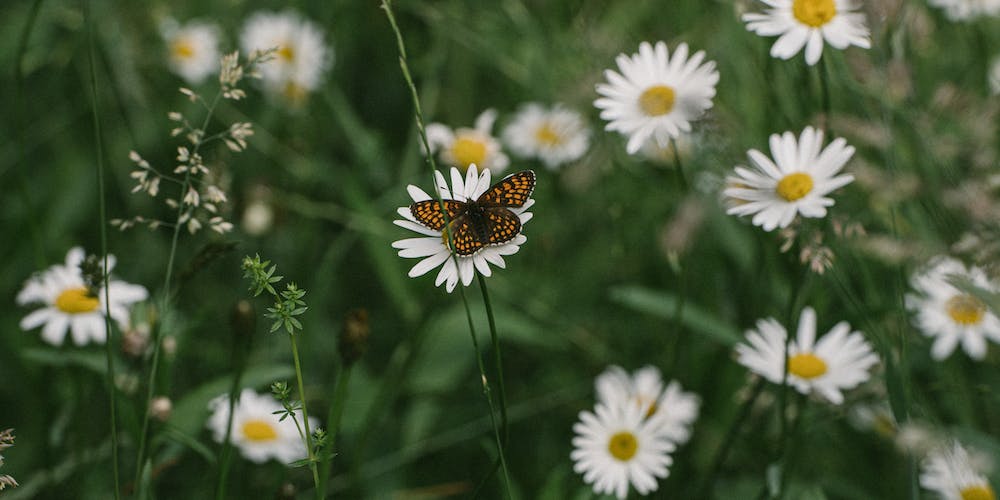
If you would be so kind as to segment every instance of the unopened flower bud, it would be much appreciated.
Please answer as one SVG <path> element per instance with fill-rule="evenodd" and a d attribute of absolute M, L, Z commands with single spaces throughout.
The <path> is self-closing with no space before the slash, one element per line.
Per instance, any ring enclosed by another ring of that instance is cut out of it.
<path fill-rule="evenodd" d="M 150 415 L 155 419 L 164 422 L 168 420 L 172 411 L 172 402 L 167 396 L 158 396 L 153 399 L 150 404 Z"/>

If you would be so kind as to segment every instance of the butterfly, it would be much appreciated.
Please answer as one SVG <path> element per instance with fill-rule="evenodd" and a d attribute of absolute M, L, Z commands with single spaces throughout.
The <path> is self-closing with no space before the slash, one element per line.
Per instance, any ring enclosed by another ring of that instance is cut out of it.
<path fill-rule="evenodd" d="M 435 231 L 441 231 L 446 237 L 450 232 L 453 243 L 453 249 L 460 257 L 474 254 L 485 246 L 502 244 L 514 239 L 522 231 L 519 216 L 509 209 L 523 207 L 528 200 L 535 186 L 536 178 L 534 171 L 526 170 L 509 175 L 492 186 L 474 201 L 443 200 L 443 211 L 441 202 L 435 199 L 415 202 L 409 207 L 412 214 L 419 223 Z"/>

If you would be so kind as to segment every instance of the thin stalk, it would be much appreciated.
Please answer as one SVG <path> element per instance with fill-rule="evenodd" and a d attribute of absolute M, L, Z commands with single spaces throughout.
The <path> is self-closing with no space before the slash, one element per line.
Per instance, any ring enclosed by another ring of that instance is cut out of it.
<path fill-rule="evenodd" d="M 219 461 L 220 465 L 218 481 L 216 488 L 216 500 L 224 500 L 226 496 L 226 488 L 233 447 L 231 439 L 235 407 L 237 397 L 246 365 L 246 359 L 250 349 L 249 342 L 240 342 L 242 336 L 248 339 L 252 338 L 252 328 L 248 331 L 241 331 L 237 326 L 234 336 L 238 340 L 234 343 L 235 359 L 233 380 L 229 392 L 228 411 L 225 436 L 221 448 Z"/>
<path fill-rule="evenodd" d="M 293 332 L 290 336 L 298 389 L 301 400 L 303 417 L 304 437 L 306 443 L 310 469 L 312 473 L 318 499 L 322 499 L 319 488 L 320 483 L 317 465 L 313 448 L 311 431 L 309 427 L 309 422 L 306 399 L 299 356 L 297 346 L 296 337 Z"/>
<path fill-rule="evenodd" d="M 103 262 L 102 282 L 105 309 L 104 313 L 105 335 L 105 352 L 109 401 L 114 499 L 120 499 L 119 481 L 119 470 L 116 390 L 114 382 L 114 358 L 112 336 L 109 291 L 109 282 L 106 219 L 106 207 L 104 177 L 104 164 L 101 127 L 98 111 L 97 78 L 94 57 L 93 23 L 88 0 L 83 6 L 83 10 L 87 26 L 88 60 L 89 79 L 91 88 L 92 112 L 95 139 L 97 184 L 98 182 L 99 220 L 102 258 Z"/>
<path fill-rule="evenodd" d="M 795 315 L 800 297 L 806 288 L 806 281 L 810 275 L 808 268 L 803 268 L 803 274 L 793 285 L 793 289 L 789 299 L 787 314 L 787 331 L 784 346 L 784 358 L 782 380 L 777 408 L 779 412 L 779 419 L 780 447 L 778 451 L 779 458 L 785 456 L 790 437 L 790 433 L 787 412 L 787 403 L 789 388 L 788 384 L 789 366 L 790 356 L 789 358 L 790 346 L 793 332 L 797 331 L 797 323 Z M 784 464 L 780 470 L 780 476 L 779 491 L 776 498 L 781 498 L 784 494 L 784 486 L 786 482 L 787 468 Z"/>
<path fill-rule="evenodd" d="M 319 498 L 325 498 L 327 486 L 332 472 L 332 461 L 334 453 L 334 448 L 343 412 L 352 365 L 341 363 L 336 374 L 336 383 L 327 420 L 327 438 L 322 459 L 319 466 L 324 473 L 320 476 Z"/>
<path fill-rule="evenodd" d="M 490 411 L 490 415 L 498 448 L 498 458 L 504 474 L 506 490 L 506 497 L 510 497 L 510 486 L 509 471 L 506 461 L 501 431 L 496 420 L 496 411 L 493 401 L 490 387 L 476 336 L 472 317 L 465 294 L 464 287 L 460 287 L 460 293 L 465 310 L 482 379 L 484 392 Z M 431 150 L 425 129 L 421 107 L 418 93 L 408 66 L 405 44 L 401 33 L 391 8 L 390 0 L 382 0 L 381 7 L 385 13 L 395 35 L 400 56 L 399 61 L 401 70 L 410 92 L 415 112 L 415 118 L 419 135 L 425 149 L 429 153 Z M 437 187 L 436 175 L 438 171 L 433 155 L 428 153 L 426 157 L 431 170 L 435 196 L 441 205 L 441 210 L 445 217 L 445 233 L 448 238 L 450 247 L 454 247 L 452 233 L 446 229 L 449 222 L 441 192 Z M 459 267 L 457 254 L 452 251 L 451 258 L 458 271 Z M 490 311 L 491 334 L 495 335 L 495 325 Z M 505 415 L 507 405 L 503 404 L 502 411 Z M 504 417 L 504 432 L 506 432 L 506 417 Z M 497 357 L 500 351 L 496 349 Z"/>
<path fill-rule="evenodd" d="M 677 181 L 682 191 L 686 193 L 688 190 L 688 184 L 684 172 L 683 165 L 676 140 L 673 137 L 670 139 L 672 148 L 675 166 Z"/>
<path fill-rule="evenodd" d="M 24 95 L 24 85 L 23 62 L 30 36 L 36 23 L 42 0 L 35 0 L 30 9 L 19 39 L 14 67 L 15 95 L 15 102 L 18 103 L 17 114 L 16 140 L 18 165 L 18 191 L 23 200 L 28 213 L 37 213 L 28 190 L 28 181 L 25 173 L 26 159 L 25 134 L 26 126 L 26 110 L 28 101 Z M 30 217 L 27 221 L 36 267 L 41 268 L 45 266 L 45 260 L 40 241 L 39 231 L 35 217 Z M 91 49 L 89 55 L 90 65 L 93 72 L 93 50 Z M 88 41 L 90 36 L 90 18 L 87 17 L 88 33 Z M 85 15 L 89 16 L 89 12 L 85 6 Z M 0 170 L 0 178 L 4 174 Z"/>
<path fill-rule="evenodd" d="M 508 416 L 506 394 L 500 346 L 492 307 L 485 281 L 482 275 L 477 274 L 477 276 L 481 291 L 489 324 L 495 367 L 497 374 L 498 400 L 500 407 L 501 425 L 504 445 L 507 444 L 509 437 Z"/>
<path fill-rule="evenodd" d="M 161 319 L 154 327 L 153 349 L 150 370 L 147 383 L 147 392 L 144 406 L 136 465 L 136 484 L 138 485 L 142 475 L 144 467 L 150 420 L 149 407 L 155 393 L 156 379 L 159 363 L 163 331 Z M 165 317 L 172 299 L 171 282 L 181 227 L 180 221 L 184 211 L 188 208 L 185 203 L 179 201 L 171 243 L 160 304 L 160 318 Z M 201 127 L 203 131 L 207 128 L 216 107 L 222 97 L 221 89 L 215 96 L 211 104 L 206 106 L 207 112 Z M 178 199 L 182 199 L 191 184 L 191 170 L 187 169 Z M 202 141 L 198 141 L 192 148 L 191 156 L 198 154 Z"/>
<path fill-rule="evenodd" d="M 824 117 L 824 124 L 826 129 L 830 130 L 829 126 L 831 118 L 831 98 L 829 86 L 829 77 L 828 62 L 827 58 L 823 58 L 819 66 L 819 77 L 821 92 L 821 104 Z"/>
<path fill-rule="evenodd" d="M 463 303 L 476 357 L 478 367 L 480 372 L 484 395 L 489 407 L 490 418 L 498 448 L 498 460 L 504 474 L 505 486 L 505 497 L 510 499 L 510 479 L 503 446 L 500 429 L 496 420 L 496 410 L 493 401 L 491 388 L 485 370 L 485 366 L 476 334 L 472 315 L 465 294 L 464 286 L 459 289 Z M 484 479 L 480 484 L 480 488 L 495 471 L 495 467 Z"/>
<path fill-rule="evenodd" d="M 730 426 L 721 444 L 712 459 L 708 474 L 701 486 L 699 494 L 697 498 L 712 498 L 712 491 L 716 477 L 721 469 L 727 457 L 729 451 L 735 443 L 737 437 L 738 437 L 743 425 L 750 413 L 754 404 L 762 392 L 765 380 L 763 378 L 759 378 L 751 389 L 751 394 L 743 403 L 740 408 L 734 421 Z"/>

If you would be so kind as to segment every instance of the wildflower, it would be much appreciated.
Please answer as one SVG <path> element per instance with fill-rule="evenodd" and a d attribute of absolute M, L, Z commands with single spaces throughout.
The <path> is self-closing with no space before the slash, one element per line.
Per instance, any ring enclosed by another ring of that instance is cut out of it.
<path fill-rule="evenodd" d="M 484 170 L 490 170 L 495 174 L 499 173 L 506 169 L 509 164 L 509 159 L 501 150 L 500 144 L 492 135 L 492 130 L 497 114 L 494 109 L 487 109 L 476 118 L 474 129 L 460 128 L 453 130 L 445 125 L 438 123 L 432 123 L 425 127 L 431 155 L 440 152 L 440 159 L 451 166 L 464 170 L 475 164 Z"/>
<path fill-rule="evenodd" d="M 12 446 L 15 438 L 13 434 L 13 429 L 8 429 L 0 432 L 0 452 Z M 8 487 L 16 487 L 19 485 L 14 478 L 8 475 L 0 475 L 0 492 Z M 4 464 L 3 456 L 0 454 L 0 467 Z"/>
<path fill-rule="evenodd" d="M 979 17 L 1000 15 L 1000 0 L 927 0 L 930 5 L 943 9 L 947 17 L 952 21 L 971 21 Z"/>
<path fill-rule="evenodd" d="M 869 32 L 865 24 L 863 14 L 855 12 L 856 6 L 853 0 L 761 0 L 771 7 L 764 13 L 746 13 L 742 18 L 747 24 L 747 29 L 761 36 L 780 36 L 771 48 L 770 55 L 787 61 L 805 47 L 805 58 L 808 65 L 816 65 L 822 54 L 824 40 L 834 48 L 842 50 L 852 45 L 866 49 L 870 47 Z"/>
<path fill-rule="evenodd" d="M 28 279 L 16 298 L 18 305 L 43 304 L 42 308 L 33 311 L 21 320 L 20 327 L 26 331 L 43 325 L 41 335 L 44 341 L 56 346 L 62 345 L 68 329 L 76 345 L 82 345 L 90 341 L 97 343 L 105 343 L 105 293 L 102 282 L 97 287 L 89 288 L 79 265 L 84 262 L 84 249 L 75 246 L 67 254 L 64 265 L 57 264 Z M 132 304 L 147 299 L 148 293 L 144 287 L 117 280 L 109 279 L 110 316 L 123 330 L 129 325 L 129 309 Z M 114 268 L 115 258 L 108 254 L 108 271 Z"/>
<path fill-rule="evenodd" d="M 519 156 L 527 158 L 536 158 L 542 161 L 548 169 L 554 170 L 561 165 L 579 159 L 588 149 L 590 132 L 583 117 L 578 113 L 558 104 L 548 109 L 536 103 L 529 103 L 522 106 L 509 125 L 504 129 L 503 136 L 505 142 L 512 151 Z"/>
<path fill-rule="evenodd" d="M 251 389 L 243 389 L 234 407 L 231 432 L 231 441 L 249 461 L 261 463 L 273 458 L 287 464 L 307 457 L 307 452 L 295 423 L 290 417 L 280 421 L 275 412 L 284 412 L 282 405 L 270 394 L 258 394 Z M 221 443 L 225 439 L 227 422 L 229 415 L 229 395 L 222 395 L 212 400 L 208 405 L 212 413 L 206 425 L 211 430 L 214 440 Z M 310 426 L 314 427 L 319 423 L 310 418 Z"/>
<path fill-rule="evenodd" d="M 647 42 L 641 42 L 638 53 L 631 55 L 621 54 L 615 59 L 620 72 L 605 70 L 606 83 L 598 84 L 595 90 L 602 96 L 593 103 L 601 110 L 600 117 L 608 121 L 606 130 L 619 132 L 629 137 L 626 148 L 628 154 L 635 154 L 650 137 L 661 147 L 666 147 L 670 139 L 691 131 L 691 122 L 699 118 L 713 105 L 712 100 L 719 77 L 713 60 L 702 64 L 706 53 L 701 50 L 688 59 L 688 44 L 679 44 L 671 58 L 665 43 L 661 41 L 654 46 Z"/>
<path fill-rule="evenodd" d="M 932 357 L 937 360 L 946 359 L 960 342 L 964 350 L 973 359 L 982 360 L 987 352 L 987 339 L 1000 343 L 1000 319 L 976 296 L 958 289 L 948 281 L 952 276 L 969 280 L 974 286 L 996 293 L 1000 288 L 990 280 L 982 269 L 972 266 L 967 269 L 960 261 L 947 257 L 940 257 L 931 261 L 927 268 L 913 277 L 910 283 L 917 293 L 906 295 L 906 307 L 916 314 L 915 319 L 916 326 L 927 336 L 935 338 L 931 351 Z"/>
<path fill-rule="evenodd" d="M 598 403 L 611 407 L 626 405 L 633 405 L 644 409 L 646 421 L 653 418 L 662 426 L 657 430 L 675 443 L 680 444 L 689 440 L 692 425 L 698 415 L 700 403 L 699 397 L 692 393 L 684 392 L 677 381 L 671 381 L 665 388 L 660 371 L 652 366 L 646 366 L 630 375 L 621 367 L 613 365 L 607 368 L 595 381 Z"/>
<path fill-rule="evenodd" d="M 727 177 L 727 186 L 723 192 L 729 203 L 728 214 L 743 215 L 755 214 L 751 222 L 767 231 L 788 227 L 797 215 L 813 218 L 825 217 L 828 207 L 834 206 L 834 201 L 825 195 L 855 180 L 851 174 L 837 175 L 856 150 L 842 138 L 837 138 L 821 151 L 823 132 L 806 126 L 797 142 L 792 132 L 786 132 L 782 135 L 774 134 L 770 135 L 770 147 L 774 162 L 755 148 L 748 151 L 748 157 L 756 168 L 751 170 L 739 165 L 735 169 L 737 176 Z"/>
<path fill-rule="evenodd" d="M 922 472 L 920 476 L 920 483 L 922 487 L 938 494 L 942 500 L 996 500 L 996 494 L 984 475 L 978 469 L 974 458 L 957 440 L 946 445 L 940 446 L 928 453 L 922 465 Z"/>
<path fill-rule="evenodd" d="M 191 21 L 183 25 L 178 24 L 174 19 L 167 19 L 160 27 L 160 32 L 168 47 L 170 68 L 175 73 L 192 85 L 197 85 L 217 70 L 220 58 L 218 28 L 213 24 L 197 21 Z"/>
<path fill-rule="evenodd" d="M 393 248 L 399 249 L 398 256 L 406 258 L 422 258 L 407 274 L 411 277 L 422 276 L 436 267 L 442 266 L 435 280 L 435 287 L 444 283 L 448 292 L 452 292 L 458 283 L 468 287 L 477 272 L 486 277 L 493 275 L 489 264 L 505 269 L 506 264 L 503 257 L 516 253 L 527 238 L 522 234 L 518 234 L 512 239 L 502 244 L 487 244 L 471 255 L 456 255 L 453 259 L 448 236 L 440 230 L 432 229 L 420 223 L 408 207 L 399 207 L 396 212 L 405 220 L 394 220 L 396 225 L 420 234 L 420 237 L 403 239 L 392 243 Z M 491 171 L 485 168 L 480 175 L 474 163 L 466 171 L 464 181 L 459 168 L 451 168 L 451 189 L 440 172 L 435 173 L 438 192 L 443 200 L 456 200 L 464 202 L 478 199 L 491 188 Z M 534 215 L 527 211 L 535 202 L 529 197 L 521 207 L 509 209 L 524 226 Z M 414 202 L 436 199 L 413 184 L 406 188 Z"/>
<path fill-rule="evenodd" d="M 246 53 L 259 52 L 274 49 L 273 57 L 266 61 L 262 61 L 258 68 L 263 84 L 269 91 L 282 95 L 294 102 L 300 102 L 308 93 L 317 89 L 322 82 L 325 73 L 332 64 L 333 57 L 332 50 L 326 45 L 322 31 L 316 24 L 291 11 L 281 13 L 267 12 L 259 12 L 250 17 L 245 24 L 241 36 L 241 45 Z"/>
<path fill-rule="evenodd" d="M 878 363 L 878 359 L 859 331 L 852 332 L 848 323 L 841 321 L 816 343 L 816 316 L 813 308 L 807 307 L 801 313 L 796 337 L 788 343 L 787 382 L 803 394 L 817 393 L 833 404 L 841 404 L 844 400 L 841 390 L 853 388 L 869 379 L 868 369 Z M 757 321 L 757 329 L 746 332 L 747 342 L 736 347 L 739 363 L 774 383 L 782 383 L 786 361 L 785 355 L 786 329 L 773 318 Z"/>
<path fill-rule="evenodd" d="M 646 494 L 658 488 L 657 478 L 667 478 L 672 460 L 669 454 L 676 447 L 661 430 L 656 418 L 645 419 L 646 409 L 636 405 L 625 405 L 609 406 L 598 402 L 593 412 L 583 410 L 573 428 L 576 435 L 572 441 L 574 449 L 570 455 L 574 463 L 574 471 L 583 474 L 583 479 L 599 494 L 614 494 L 619 499 L 626 498 L 630 482 L 640 494 Z"/>

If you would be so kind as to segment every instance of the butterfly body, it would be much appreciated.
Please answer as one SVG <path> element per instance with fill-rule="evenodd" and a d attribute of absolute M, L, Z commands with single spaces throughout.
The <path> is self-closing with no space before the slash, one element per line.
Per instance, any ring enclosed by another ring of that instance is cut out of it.
<path fill-rule="evenodd" d="M 475 200 L 462 201 L 456 200 L 429 200 L 416 202 L 410 205 L 410 212 L 418 222 L 433 230 L 441 231 L 444 238 L 450 237 L 452 249 L 460 256 L 472 255 L 486 246 L 503 244 L 514 239 L 521 232 L 521 220 L 510 208 L 521 208 L 527 203 L 535 184 L 535 175 L 533 171 L 528 170 L 511 174 L 492 186 Z"/>

